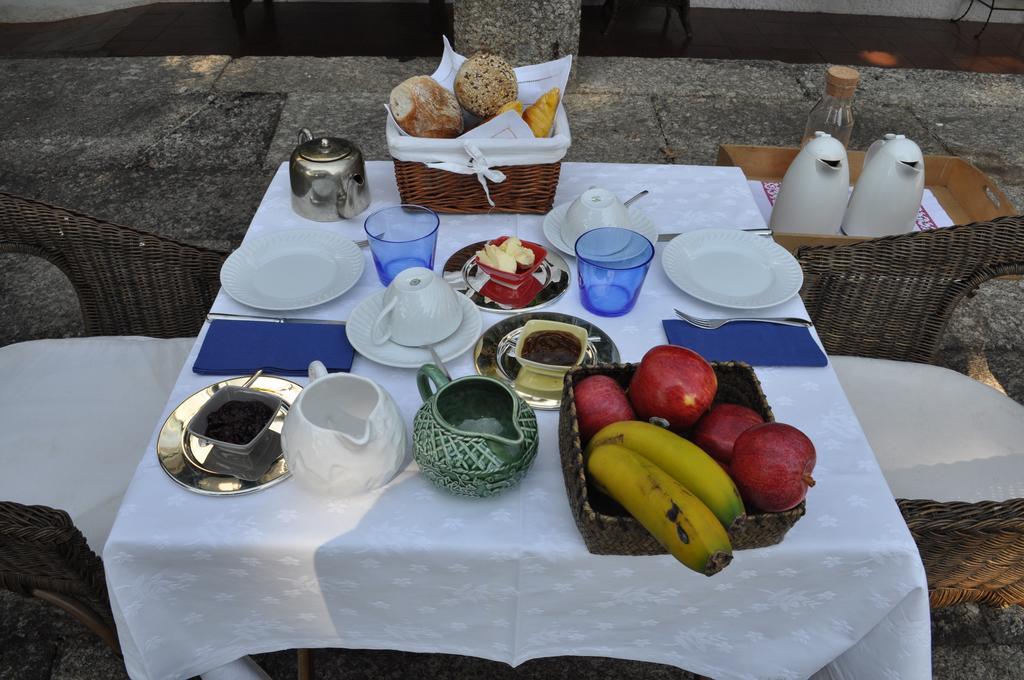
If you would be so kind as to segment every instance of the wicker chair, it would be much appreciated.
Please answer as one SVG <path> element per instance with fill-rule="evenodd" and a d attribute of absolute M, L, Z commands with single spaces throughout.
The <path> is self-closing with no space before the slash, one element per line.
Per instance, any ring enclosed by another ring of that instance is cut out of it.
<path fill-rule="evenodd" d="M 932 363 L 953 309 L 984 282 L 1001 275 L 1024 274 L 1024 215 L 934 231 L 888 237 L 845 246 L 800 248 L 796 255 L 803 268 L 805 280 L 801 295 L 828 353 L 914 362 Z M 1024 603 L 1024 499 L 973 503 L 896 499 L 919 549 L 927 574 L 933 608 L 964 601 L 976 601 L 996 605 Z"/>
<path fill-rule="evenodd" d="M 192 246 L 16 196 L 0 193 L 0 253 L 23 253 L 44 258 L 59 268 L 69 278 L 79 297 L 86 335 L 139 335 L 168 338 L 196 335 L 219 288 L 219 271 L 226 253 Z M 102 563 L 64 510 L 0 501 L 0 586 L 26 596 L 35 596 L 61 607 L 100 636 L 117 653 L 119 649 L 108 600 Z"/>

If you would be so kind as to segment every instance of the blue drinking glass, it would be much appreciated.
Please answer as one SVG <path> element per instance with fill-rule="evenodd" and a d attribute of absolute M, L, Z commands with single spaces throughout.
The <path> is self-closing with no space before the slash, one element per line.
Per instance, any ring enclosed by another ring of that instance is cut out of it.
<path fill-rule="evenodd" d="M 629 312 L 635 305 L 654 254 L 654 246 L 648 239 L 636 232 L 624 228 L 606 227 L 587 231 L 577 239 L 575 246 L 581 301 L 586 309 L 600 316 L 620 316 Z"/>
<path fill-rule="evenodd" d="M 377 273 L 382 285 L 387 286 L 399 272 L 414 267 L 433 268 L 439 223 L 439 216 L 428 208 L 416 205 L 404 204 L 382 209 L 368 216 L 364 224 Z"/>

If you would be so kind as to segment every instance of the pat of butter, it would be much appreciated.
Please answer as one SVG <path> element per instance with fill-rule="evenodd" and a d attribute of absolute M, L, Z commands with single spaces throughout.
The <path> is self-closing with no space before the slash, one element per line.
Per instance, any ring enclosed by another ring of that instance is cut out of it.
<path fill-rule="evenodd" d="M 478 261 L 485 265 L 504 272 L 513 273 L 517 270 L 517 266 L 528 267 L 534 265 L 535 255 L 533 251 L 524 247 L 519 239 L 515 237 L 509 237 L 499 247 L 492 244 L 485 245 L 484 249 L 477 252 Z"/>
<path fill-rule="evenodd" d="M 516 271 L 517 267 L 515 259 L 502 249 L 491 244 L 486 244 L 483 251 L 478 251 L 478 260 L 483 264 L 503 272 L 512 273 Z"/>

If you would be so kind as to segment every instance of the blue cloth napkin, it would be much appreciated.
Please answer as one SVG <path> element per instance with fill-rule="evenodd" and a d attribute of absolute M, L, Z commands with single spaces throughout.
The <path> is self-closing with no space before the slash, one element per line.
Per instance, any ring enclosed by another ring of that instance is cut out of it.
<path fill-rule="evenodd" d="M 351 369 L 354 351 L 347 338 L 345 325 L 328 323 L 287 323 L 234 320 L 216 320 L 211 323 L 193 367 L 193 373 L 209 375 L 235 375 L 249 373 L 262 368 L 266 373 L 287 376 L 306 376 L 310 361 L 321 360 L 330 372 L 346 372 Z"/>
<path fill-rule="evenodd" d="M 663 321 L 664 330 L 670 344 L 692 349 L 709 361 L 742 361 L 754 366 L 804 366 L 821 367 L 827 365 L 827 358 L 815 341 L 807 328 L 755 322 L 734 322 L 713 330 L 701 329 L 680 320 L 672 319 Z"/>

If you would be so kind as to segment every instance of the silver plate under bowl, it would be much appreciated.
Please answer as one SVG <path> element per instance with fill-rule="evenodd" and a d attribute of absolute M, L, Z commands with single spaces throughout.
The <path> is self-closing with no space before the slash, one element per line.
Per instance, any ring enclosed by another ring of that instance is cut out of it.
<path fill-rule="evenodd" d="M 227 385 L 242 386 L 250 376 L 243 376 L 214 383 L 185 399 L 168 417 L 159 433 L 156 447 L 160 465 L 173 481 L 191 491 L 205 495 L 241 495 L 261 490 L 285 480 L 291 475 L 280 449 L 280 433 L 289 407 L 302 390 L 301 386 L 289 380 L 272 376 L 260 376 L 249 388 L 271 393 L 281 398 L 283 403 L 270 426 L 271 445 L 277 448 L 278 455 L 267 471 L 258 480 L 249 481 L 203 469 L 198 461 L 206 461 L 211 448 L 186 431 L 187 424 L 207 400 L 218 390 Z"/>
<path fill-rule="evenodd" d="M 499 313 L 514 313 L 539 309 L 552 304 L 568 290 L 572 279 L 572 273 L 565 259 L 551 248 L 544 260 L 533 275 L 533 280 L 523 285 L 519 292 L 514 292 L 491 280 L 489 276 L 477 267 L 474 255 L 489 241 L 480 241 L 464 247 L 451 255 L 443 266 L 443 278 L 457 291 L 466 295 L 482 310 Z M 487 293 L 495 291 L 498 299 L 492 299 Z"/>
<path fill-rule="evenodd" d="M 532 408 L 543 410 L 554 410 L 559 408 L 561 403 L 561 391 L 553 393 L 530 392 L 515 383 L 520 367 L 514 355 L 516 345 L 524 325 L 531 320 L 544 320 L 561 322 L 585 328 L 590 338 L 581 365 L 592 365 L 598 363 L 617 363 L 620 359 L 618 349 L 607 333 L 587 320 L 569 315 L 551 312 L 530 312 L 520 314 L 495 323 L 483 333 L 474 350 L 474 366 L 478 374 L 493 377 L 508 383 Z"/>

